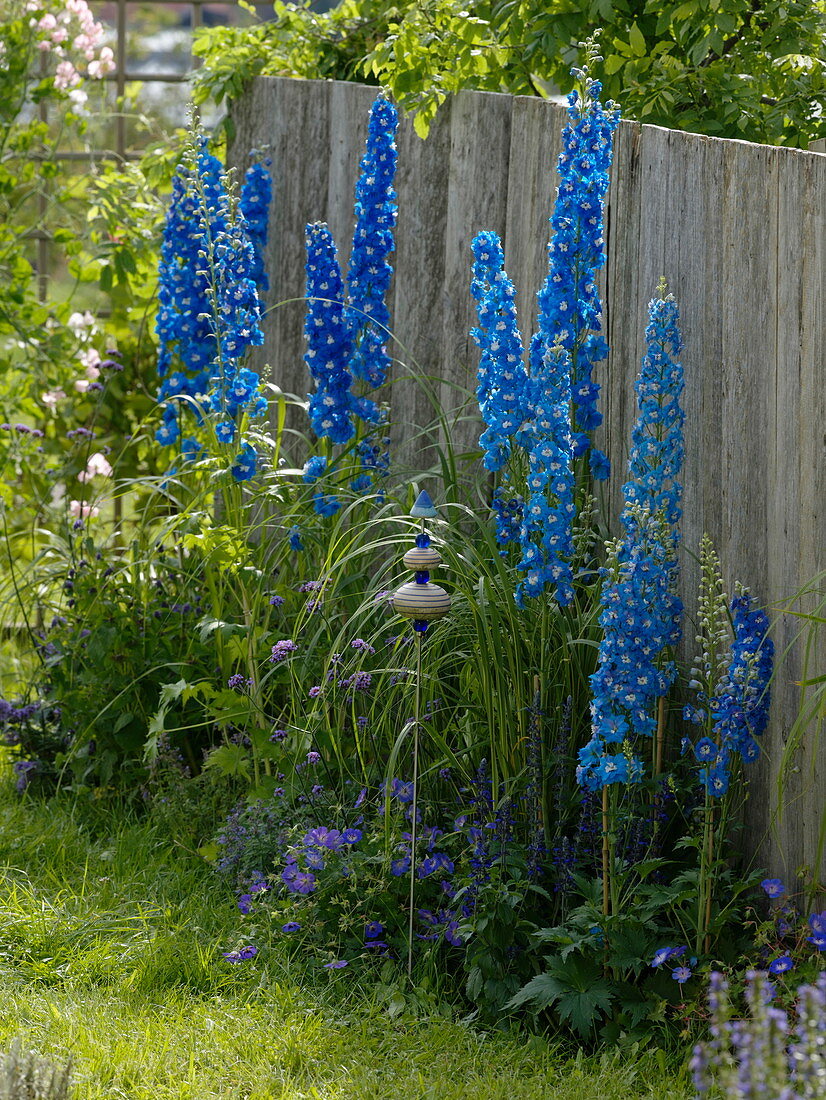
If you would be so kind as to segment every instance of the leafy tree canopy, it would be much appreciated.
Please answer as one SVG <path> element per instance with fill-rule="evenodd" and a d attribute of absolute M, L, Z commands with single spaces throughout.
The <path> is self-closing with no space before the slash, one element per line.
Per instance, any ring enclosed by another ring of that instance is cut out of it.
<path fill-rule="evenodd" d="M 582 40 L 600 28 L 605 96 L 621 102 L 624 116 L 655 124 L 719 136 L 803 147 L 826 133 L 826 0 L 484 0 L 475 4 L 454 0 L 413 0 L 404 4 L 378 0 L 344 0 L 327 14 L 276 0 L 273 20 L 247 29 L 204 29 L 195 49 L 206 63 L 197 78 L 200 97 L 233 98 L 254 75 L 280 75 L 357 80 L 385 84 L 402 107 L 415 111 L 417 130 L 425 134 L 440 104 L 450 93 L 466 88 L 544 95 L 567 88 Z"/>

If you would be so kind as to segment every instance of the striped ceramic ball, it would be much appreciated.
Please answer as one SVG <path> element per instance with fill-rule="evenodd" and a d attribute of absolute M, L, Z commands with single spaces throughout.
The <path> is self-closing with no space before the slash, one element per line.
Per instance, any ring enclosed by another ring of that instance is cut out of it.
<path fill-rule="evenodd" d="M 428 621 L 442 617 L 450 611 L 451 599 L 447 592 L 439 586 L 429 582 L 424 584 L 410 582 L 400 587 L 394 595 L 392 600 L 394 611 L 408 618 Z"/>
<path fill-rule="evenodd" d="M 407 551 L 403 558 L 403 562 L 406 567 L 412 570 L 419 571 L 425 571 L 435 567 L 442 561 L 441 556 L 435 548 L 415 547 Z"/>

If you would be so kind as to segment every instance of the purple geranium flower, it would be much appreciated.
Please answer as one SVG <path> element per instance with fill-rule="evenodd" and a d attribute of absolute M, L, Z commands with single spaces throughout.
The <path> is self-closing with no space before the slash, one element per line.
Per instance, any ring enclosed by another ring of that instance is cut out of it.
<path fill-rule="evenodd" d="M 776 898 L 782 896 L 786 891 L 783 882 L 779 879 L 766 879 L 761 882 L 761 887 L 770 898 Z"/>

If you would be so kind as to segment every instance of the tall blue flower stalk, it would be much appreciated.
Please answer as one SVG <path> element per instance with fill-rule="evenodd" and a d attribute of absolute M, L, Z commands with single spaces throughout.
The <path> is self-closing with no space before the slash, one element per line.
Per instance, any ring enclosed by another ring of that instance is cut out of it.
<path fill-rule="evenodd" d="M 365 154 L 360 164 L 360 175 L 356 185 L 355 210 L 357 218 L 347 276 L 348 302 L 347 317 L 355 344 L 351 367 L 354 378 L 363 379 L 373 390 L 384 384 L 391 362 L 386 350 L 390 319 L 386 299 L 393 273 L 388 257 L 395 247 L 394 230 L 398 210 L 394 182 L 397 160 L 395 137 L 398 124 L 398 112 L 387 98 L 378 98 L 371 108 Z M 363 419 L 372 418 L 360 412 Z"/>
<path fill-rule="evenodd" d="M 472 287 L 480 324 L 472 332 L 482 352 L 477 374 L 479 406 L 487 426 L 479 441 L 485 452 L 483 460 L 487 469 L 504 472 L 493 503 L 497 516 L 497 542 L 517 541 L 523 553 L 517 567 L 524 575 L 515 593 L 520 607 L 526 596 L 537 596 L 551 583 L 558 603 L 566 606 L 573 597 L 572 559 L 574 554 L 572 524 L 575 515 L 573 455 L 570 420 L 571 390 L 570 355 L 560 343 L 555 343 L 528 374 L 523 361 L 523 346 L 514 303 L 515 288 L 505 272 L 501 243 L 495 233 L 483 232 L 473 240 L 474 265 Z M 515 449 L 527 458 L 527 472 L 519 471 L 524 482 L 524 496 L 516 487 L 517 472 L 508 465 Z"/>
<path fill-rule="evenodd" d="M 255 283 L 260 295 L 269 291 L 269 278 L 265 268 L 265 252 L 268 234 L 268 223 L 272 197 L 272 178 L 269 170 L 270 160 L 254 162 L 247 170 L 241 190 L 239 206 L 246 222 L 247 234 L 254 251 L 254 260 L 251 276 Z"/>
<path fill-rule="evenodd" d="M 355 201 L 356 222 L 345 287 L 332 234 L 324 222 L 307 226 L 307 312 L 304 330 L 308 349 L 304 357 L 316 387 L 310 396 L 309 413 L 313 432 L 339 446 L 359 436 L 355 452 L 361 471 L 350 484 L 354 491 L 361 492 L 372 487 L 375 478 L 384 476 L 387 468 L 386 440 L 376 438 L 374 428 L 383 423 L 384 413 L 372 394 L 386 382 L 390 359 L 386 349 L 390 320 L 386 299 L 393 273 L 389 258 L 393 250 L 397 207 L 394 185 L 397 157 L 395 138 L 398 122 L 397 108 L 382 96 L 371 106 L 365 155 L 361 161 Z M 360 423 L 371 426 L 364 433 Z"/>
<path fill-rule="evenodd" d="M 198 136 L 195 147 L 184 159 L 173 181 L 173 197 L 166 221 L 159 274 L 161 307 L 156 327 L 160 342 L 159 372 L 163 380 L 158 395 L 163 407 L 163 422 L 155 437 L 167 446 L 180 439 L 183 411 L 189 407 L 199 427 L 208 414 L 209 442 L 231 446 L 236 451 L 230 470 L 237 481 L 248 480 L 256 471 L 255 449 L 242 436 L 245 422 L 266 412 L 267 403 L 260 391 L 258 376 L 242 365 L 250 348 L 263 344 L 258 288 L 264 281 L 262 258 L 266 235 L 266 204 L 270 197 L 269 175 L 263 166 L 253 166 L 247 174 L 240 204 L 233 206 L 219 161 L 209 153 L 204 136 Z M 202 452 L 198 439 L 190 437 L 180 443 L 184 457 L 195 457 Z M 252 233 L 242 210 L 245 205 L 255 220 Z"/>
<path fill-rule="evenodd" d="M 216 355 L 215 335 L 211 321 L 210 281 L 204 255 L 204 230 L 207 223 L 211 234 L 216 234 L 227 226 L 228 198 L 223 184 L 221 163 L 208 150 L 205 138 L 199 137 L 193 159 L 183 161 L 174 175 L 172 198 L 166 217 L 161 250 L 156 328 L 159 344 L 158 373 L 162 380 L 157 399 L 163 403 L 163 422 L 155 436 L 162 445 L 171 445 L 180 438 L 179 412 L 187 400 L 196 406 L 207 388 L 210 367 Z M 201 182 L 198 190 L 195 185 L 196 177 Z"/>
<path fill-rule="evenodd" d="M 598 271 L 606 262 L 603 213 L 609 182 L 613 134 L 619 122 L 619 109 L 611 103 L 604 109 L 600 101 L 601 84 L 588 76 L 589 54 L 585 68 L 572 70 L 582 83 L 582 89 L 569 94 L 569 121 L 562 133 L 563 150 L 558 159 L 560 182 L 551 221 L 553 236 L 548 246 L 549 272 L 539 296 L 538 330 L 531 342 L 531 369 L 536 374 L 552 346 L 559 341 L 571 358 L 572 438 L 575 457 L 588 454 L 592 476 L 603 481 L 610 473 L 606 456 L 593 448 L 591 433 L 603 422 L 597 406 L 600 387 L 592 378 L 594 365 L 608 356 L 608 345 L 600 333 L 602 308 L 596 281 Z"/>
<path fill-rule="evenodd" d="M 486 427 L 480 439 L 486 468 L 501 473 L 493 501 L 499 544 L 516 543 L 522 550 L 518 568 L 523 575 L 515 596 L 519 604 L 552 586 L 557 602 L 563 607 L 573 600 L 573 522 L 576 516 L 576 460 L 588 455 L 590 476 L 598 481 L 609 476 L 608 457 L 593 448 L 591 434 L 603 419 L 597 409 L 599 386 L 592 380 L 593 365 L 608 354 L 601 332 L 601 306 L 596 284 L 597 271 L 604 263 L 603 208 L 608 186 L 613 134 L 620 118 L 617 107 L 600 103 L 601 86 L 587 72 L 597 52 L 590 43 L 584 69 L 573 71 L 581 85 L 569 97 L 569 122 L 563 133 L 563 152 L 558 160 L 560 183 L 551 223 L 554 231 L 548 247 L 549 270 L 538 296 L 538 328 L 530 343 L 529 368 L 524 363 L 524 346 L 514 302 L 515 289 L 505 270 L 501 241 L 495 233 L 484 231 L 473 240 L 474 263 L 471 290 L 477 304 L 478 325 L 471 332 L 482 352 L 477 379 L 477 396 Z"/>
<path fill-rule="evenodd" d="M 701 543 L 701 579 L 698 620 L 702 650 L 695 662 L 689 686 L 695 692 L 695 702 L 684 707 L 683 718 L 699 727 L 696 742 L 684 737 L 683 748 L 691 750 L 700 768 L 699 779 L 708 794 L 720 799 L 728 792 L 733 765 L 738 759 L 750 764 L 760 756 L 759 740 L 768 724 L 774 645 L 768 635 L 769 619 L 763 610 L 755 606 L 751 595 L 739 585 L 730 602 L 723 588 L 719 560 L 709 537 L 705 535 Z"/>
<path fill-rule="evenodd" d="M 621 516 L 624 534 L 614 545 L 603 577 L 600 621 L 603 631 L 596 670 L 592 676 L 592 738 L 579 752 L 578 781 L 592 791 L 613 784 L 631 784 L 643 778 L 644 763 L 634 750 L 638 737 L 652 737 L 657 729 L 656 704 L 667 693 L 677 673 L 672 653 L 681 636 L 682 603 L 677 593 L 678 571 L 677 554 L 681 491 L 679 478 L 683 454 L 681 394 L 684 386 L 682 367 L 677 359 L 682 345 L 675 299 L 670 295 L 651 300 L 646 335 L 647 349 L 635 387 L 639 412 L 633 431 L 629 469 L 632 476 L 623 489 L 625 503 Z"/>
<path fill-rule="evenodd" d="M 352 375 L 349 369 L 353 354 L 353 336 L 345 314 L 343 282 L 334 240 L 326 223 L 307 225 L 306 247 L 307 253 L 306 278 L 308 306 L 304 329 L 307 348 L 304 358 L 315 384 L 315 389 L 309 399 L 309 415 L 312 428 L 317 436 L 329 438 L 333 444 L 345 444 L 355 435 L 354 410 L 354 396 L 351 391 Z"/>

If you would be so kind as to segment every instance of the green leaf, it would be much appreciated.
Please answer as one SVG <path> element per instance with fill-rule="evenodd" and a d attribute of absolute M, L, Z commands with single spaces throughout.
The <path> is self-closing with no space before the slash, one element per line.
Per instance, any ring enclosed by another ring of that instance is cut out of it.
<path fill-rule="evenodd" d="M 529 1003 L 533 1009 L 539 1010 L 549 1007 L 565 992 L 565 987 L 551 973 L 544 973 L 533 978 L 513 997 L 505 1005 L 506 1009 L 518 1008 Z"/>
<path fill-rule="evenodd" d="M 626 59 L 618 54 L 611 54 L 606 57 L 603 68 L 606 75 L 612 75 L 618 72 L 626 64 Z"/>
<path fill-rule="evenodd" d="M 629 43 L 634 54 L 639 57 L 645 56 L 646 50 L 646 44 L 645 39 L 636 22 L 634 22 L 630 28 L 629 37 Z"/>
<path fill-rule="evenodd" d="M 237 776 L 248 780 L 250 776 L 250 763 L 247 751 L 242 745 L 226 744 L 213 749 L 208 755 L 204 764 L 205 768 L 217 768 L 222 775 Z"/>

